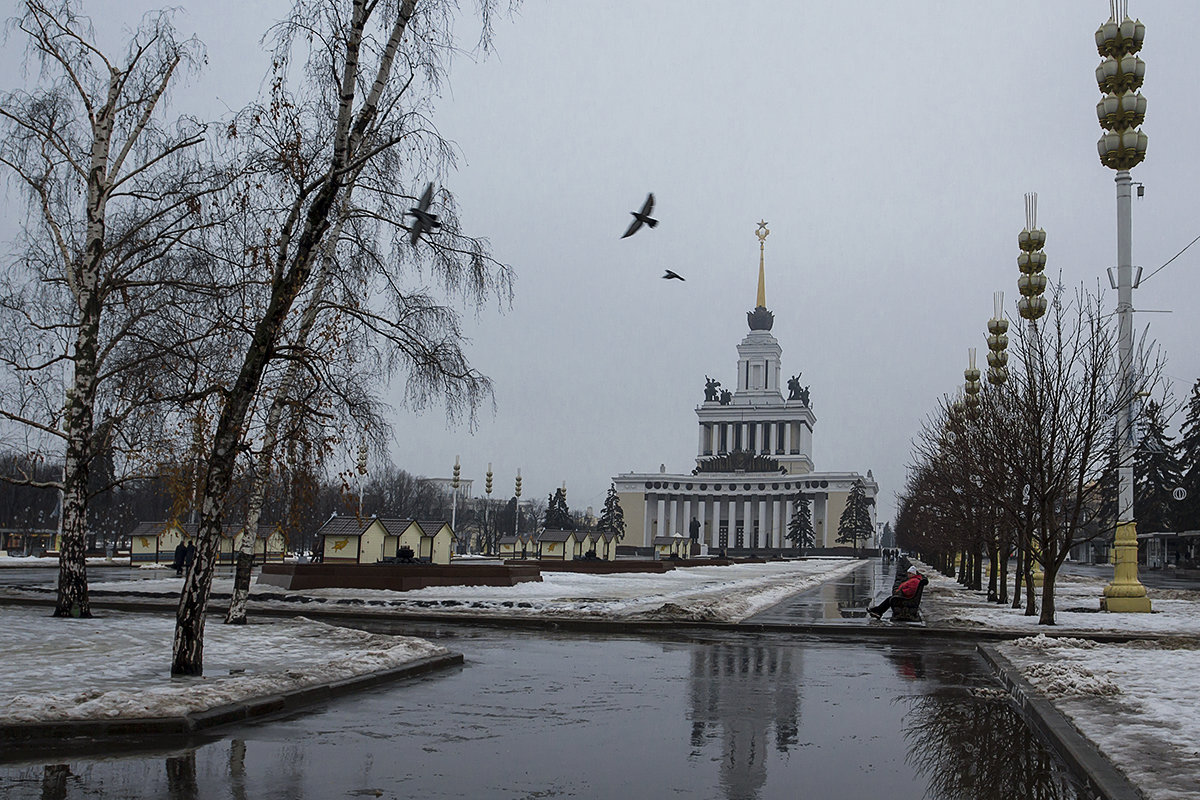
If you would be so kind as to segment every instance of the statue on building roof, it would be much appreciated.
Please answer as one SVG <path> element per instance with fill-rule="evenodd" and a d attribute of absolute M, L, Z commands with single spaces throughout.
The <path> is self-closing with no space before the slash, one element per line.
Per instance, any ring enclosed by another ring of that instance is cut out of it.
<path fill-rule="evenodd" d="M 705 402 L 712 402 L 718 400 L 718 390 L 721 385 L 721 383 L 706 375 L 705 392 Z"/>
<path fill-rule="evenodd" d="M 729 405 L 732 400 L 732 393 L 726 389 L 721 389 L 719 397 L 719 405 Z"/>
<path fill-rule="evenodd" d="M 809 387 L 805 385 L 799 392 L 799 399 L 805 408 L 810 407 L 810 400 Z"/>
<path fill-rule="evenodd" d="M 792 376 L 787 383 L 789 392 L 788 401 L 796 400 L 800 399 L 800 393 L 802 388 L 799 382 L 799 379 L 802 373 Z"/>

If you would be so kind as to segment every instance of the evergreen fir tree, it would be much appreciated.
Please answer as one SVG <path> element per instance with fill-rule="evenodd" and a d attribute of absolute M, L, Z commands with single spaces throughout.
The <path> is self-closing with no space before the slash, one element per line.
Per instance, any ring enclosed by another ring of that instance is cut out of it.
<path fill-rule="evenodd" d="M 1099 480 L 1099 520 L 1100 524 L 1106 532 L 1105 537 L 1111 540 L 1117 522 L 1119 499 L 1119 456 L 1117 440 L 1114 436 L 1109 442 L 1105 468 Z"/>
<path fill-rule="evenodd" d="M 850 543 L 857 558 L 859 542 L 870 540 L 873 530 L 869 507 L 871 503 L 870 499 L 866 497 L 864 485 L 860 481 L 855 483 L 847 499 L 846 505 L 840 518 L 839 522 L 837 542 L 842 543 Z"/>
<path fill-rule="evenodd" d="M 550 530 L 575 530 L 576 526 L 566 502 L 565 490 L 560 487 L 550 496 L 544 519 L 544 528 Z"/>
<path fill-rule="evenodd" d="M 597 526 L 597 530 L 615 533 L 617 541 L 623 541 L 625 534 L 625 525 L 623 511 L 614 485 L 610 483 L 610 488 L 606 496 L 601 515 Z"/>
<path fill-rule="evenodd" d="M 815 534 L 811 517 L 810 500 L 802 493 L 798 493 L 795 499 L 793 514 L 788 524 L 787 538 L 802 555 L 806 548 L 811 548 L 815 546 Z"/>
<path fill-rule="evenodd" d="M 1135 455 L 1134 462 L 1135 485 L 1134 490 L 1135 516 L 1140 532 L 1169 531 L 1176 530 L 1176 519 L 1179 503 L 1172 498 L 1173 490 L 1182 485 L 1183 478 L 1172 437 L 1165 434 L 1166 423 L 1161 406 L 1152 400 L 1147 405 L 1145 415 L 1145 434 Z"/>
<path fill-rule="evenodd" d="M 1193 385 L 1181 431 L 1177 453 L 1182 475 L 1181 485 L 1188 493 L 1184 501 L 1177 505 L 1179 512 L 1176 522 L 1180 530 L 1200 530 L 1200 379 Z"/>

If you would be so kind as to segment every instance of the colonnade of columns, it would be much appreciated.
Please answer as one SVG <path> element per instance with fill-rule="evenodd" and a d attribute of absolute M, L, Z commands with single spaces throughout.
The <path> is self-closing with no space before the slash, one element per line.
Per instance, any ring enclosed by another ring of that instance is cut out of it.
<path fill-rule="evenodd" d="M 749 422 L 701 422 L 700 428 L 699 455 L 714 455 L 741 450 L 763 455 L 796 454 L 800 453 L 800 427 L 803 423 L 792 421 L 753 421 Z"/>
<path fill-rule="evenodd" d="M 690 536 L 690 523 L 694 517 L 700 524 L 701 540 L 711 547 L 783 548 L 789 546 L 786 540 L 787 524 L 794 512 L 794 493 L 789 494 L 768 492 L 761 495 L 646 494 L 644 541 L 650 542 L 653 536 Z"/>

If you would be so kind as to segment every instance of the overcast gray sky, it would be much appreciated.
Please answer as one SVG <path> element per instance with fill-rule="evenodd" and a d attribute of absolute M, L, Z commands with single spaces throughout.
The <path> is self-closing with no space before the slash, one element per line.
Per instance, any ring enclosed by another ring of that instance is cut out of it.
<path fill-rule="evenodd" d="M 803 372 L 817 417 L 813 455 L 817 470 L 872 470 L 880 485 L 880 519 L 891 517 L 916 432 L 941 395 L 960 386 L 969 346 L 980 347 L 996 289 L 1015 315 L 1017 234 L 1024 225 L 1023 193 L 1037 191 L 1051 279 L 1094 285 L 1115 260 L 1115 174 L 1098 163 L 1094 31 L 1108 16 L 1107 0 L 975 2 L 759 2 L 525 0 L 517 16 L 499 22 L 492 56 L 457 59 L 436 123 L 464 154 L 460 171 L 451 179 L 468 233 L 490 238 L 496 256 L 517 270 L 516 298 L 510 310 L 489 309 L 468 323 L 473 364 L 495 380 L 497 412 L 482 415 L 476 432 L 446 425 L 440 412 L 397 412 L 393 462 L 417 474 L 448 476 L 457 454 L 480 492 L 486 464 L 493 462 L 499 496 L 507 496 L 520 466 L 526 495 L 541 499 L 566 480 L 571 507 L 600 506 L 611 476 L 628 471 L 692 469 L 705 374 L 732 384 L 747 311 L 754 305 L 758 256 L 755 224 L 767 219 L 767 293 L 787 375 Z M 1192 0 L 1131 0 L 1131 14 L 1146 22 L 1148 158 L 1133 174 L 1147 189 L 1134 206 L 1134 261 L 1150 273 L 1200 234 L 1195 196 L 1200 160 L 1187 150 L 1200 128 L 1194 38 L 1200 27 L 1200 4 Z M 287 1 L 177 0 L 186 10 L 177 23 L 207 43 L 210 65 L 175 107 L 213 114 L 248 102 L 267 66 L 256 39 Z M 1172 311 L 1136 317 L 1164 347 L 1176 395 L 1183 397 L 1200 372 L 1194 310 L 1200 297 L 1200 243 L 1134 292 L 1136 308 Z M 618 239 L 648 190 L 656 193 L 659 228 Z M 97 20 L 154 4 L 97 0 L 86 4 Z M 464 48 L 474 45 L 469 13 L 460 29 Z M 686 283 L 660 280 L 664 267 L 685 275 Z"/>

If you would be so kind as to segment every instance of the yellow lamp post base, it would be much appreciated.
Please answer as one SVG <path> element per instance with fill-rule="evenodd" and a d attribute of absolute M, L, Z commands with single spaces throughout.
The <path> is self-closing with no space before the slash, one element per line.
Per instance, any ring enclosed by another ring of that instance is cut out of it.
<path fill-rule="evenodd" d="M 1148 613 L 1152 611 L 1150 598 L 1144 596 L 1140 597 L 1112 597 L 1104 596 L 1100 602 L 1101 610 L 1113 613 Z"/>
<path fill-rule="evenodd" d="M 1136 527 L 1133 521 L 1121 523 L 1117 526 L 1113 549 L 1116 556 L 1113 581 L 1105 587 L 1100 603 L 1101 610 L 1118 613 L 1147 613 L 1152 611 L 1150 599 L 1146 595 L 1145 588 L 1138 579 Z"/>

